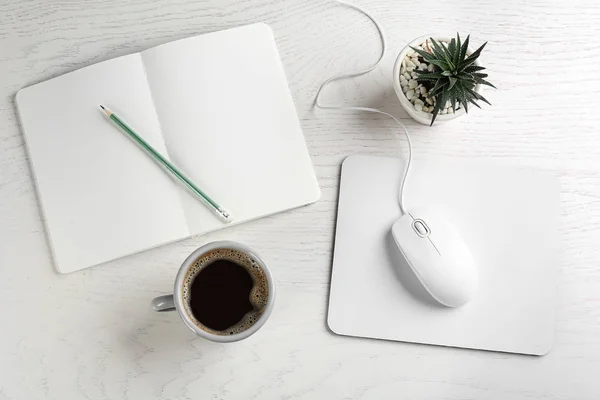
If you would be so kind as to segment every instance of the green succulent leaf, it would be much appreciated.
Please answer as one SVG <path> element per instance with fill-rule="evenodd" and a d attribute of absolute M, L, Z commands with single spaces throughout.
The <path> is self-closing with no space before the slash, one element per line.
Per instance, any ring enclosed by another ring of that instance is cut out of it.
<path fill-rule="evenodd" d="M 489 105 L 491 105 L 492 104 L 479 93 L 471 89 L 467 89 L 467 92 L 472 96 L 478 100 L 480 100 L 484 102 Z"/>
<path fill-rule="evenodd" d="M 458 32 L 457 31 L 456 42 L 456 46 L 454 49 L 454 60 L 453 60 L 455 65 L 459 65 L 460 59 L 461 44 L 461 40 Z"/>
<path fill-rule="evenodd" d="M 481 108 L 477 102 L 476 101 L 476 100 L 471 97 L 467 96 L 466 97 L 467 101 L 471 103 L 477 107 L 481 109 Z"/>
<path fill-rule="evenodd" d="M 435 96 L 441 91 L 442 91 L 444 86 L 449 84 L 449 81 L 440 79 L 441 80 L 438 80 L 434 86 L 430 91 L 431 96 Z"/>
<path fill-rule="evenodd" d="M 461 50 L 460 48 L 459 62 L 460 64 L 460 60 L 464 60 L 465 59 L 468 48 L 470 36 L 469 34 L 462 45 Z"/>
<path fill-rule="evenodd" d="M 458 80 L 457 78 L 451 77 L 449 79 L 449 84 L 448 89 L 452 89 Z"/>
<path fill-rule="evenodd" d="M 453 55 L 450 51 L 448 47 L 447 47 L 442 43 L 440 45 L 444 53 L 445 59 L 447 63 L 453 71 L 456 67 L 455 64 L 453 62 Z"/>
<path fill-rule="evenodd" d="M 451 104 L 453 112 L 454 114 L 456 111 L 456 103 L 457 101 L 456 96 L 452 96 L 450 100 L 451 100 Z"/>
<path fill-rule="evenodd" d="M 435 59 L 434 55 L 428 52 L 421 49 L 418 49 L 411 46 L 411 49 L 418 53 L 420 55 L 427 61 L 435 60 Z"/>
<path fill-rule="evenodd" d="M 487 81 L 482 79 L 478 79 L 477 81 L 476 79 L 476 83 L 481 84 L 488 86 L 489 86 L 496 89 L 496 87 L 494 85 Z"/>
<path fill-rule="evenodd" d="M 452 38 L 448 46 L 448 49 L 451 54 L 454 55 L 456 48 L 456 39 Z M 455 63 L 453 58 L 453 63 Z"/>
<path fill-rule="evenodd" d="M 457 99 L 460 103 L 463 108 L 464 108 L 466 113 L 468 113 L 468 101 L 466 97 L 465 91 L 461 86 L 457 91 Z"/>
<path fill-rule="evenodd" d="M 432 38 L 430 38 L 431 43 L 432 41 L 432 46 L 431 46 L 433 53 L 437 59 L 446 61 L 445 60 L 445 55 L 443 50 L 439 44 Z"/>
<path fill-rule="evenodd" d="M 475 77 L 471 74 L 463 72 L 462 72 L 458 74 L 458 78 L 459 78 L 462 80 L 471 82 L 475 82 Z"/>
<path fill-rule="evenodd" d="M 463 69 L 463 72 L 469 73 L 473 73 L 478 71 L 485 70 L 485 67 L 475 65 L 471 65 Z"/>
<path fill-rule="evenodd" d="M 443 71 L 450 70 L 450 68 L 448 64 L 443 60 L 433 59 L 435 60 L 429 60 L 429 64 L 430 63 L 438 67 Z"/>
<path fill-rule="evenodd" d="M 489 74 L 479 73 L 471 73 L 470 75 L 474 78 L 486 78 L 488 75 Z"/>
<path fill-rule="evenodd" d="M 417 71 L 417 75 L 421 77 L 425 77 L 439 79 L 445 77 L 439 72 L 420 71 Z"/>
<path fill-rule="evenodd" d="M 425 77 L 418 77 L 416 78 L 417 82 L 437 82 L 437 79 L 433 78 Z"/>
<path fill-rule="evenodd" d="M 439 113 L 441 110 L 441 103 L 442 93 L 441 93 L 437 96 L 435 101 L 436 101 L 432 114 L 432 119 L 430 125 L 431 126 L 432 126 Z"/>
<path fill-rule="evenodd" d="M 424 70 L 417 70 L 416 80 L 426 85 L 428 89 L 428 96 L 434 99 L 431 124 L 435 122 L 446 103 L 450 104 L 454 113 L 461 107 L 468 113 L 469 105 L 481 107 L 480 101 L 491 104 L 475 90 L 477 85 L 484 85 L 495 87 L 487 80 L 488 74 L 484 72 L 485 68 L 476 64 L 481 53 L 487 43 L 485 43 L 471 54 L 467 55 L 470 39 L 469 35 L 463 40 L 458 32 L 455 38 L 450 39 L 448 43 L 443 43 L 432 38 L 427 40 L 426 48 L 420 48 L 410 47 L 427 63 L 434 66 L 433 71 Z"/>
<path fill-rule="evenodd" d="M 469 66 L 475 62 L 479 56 L 484 47 L 486 46 L 487 42 L 486 42 L 481 46 L 474 52 L 468 57 L 461 62 L 461 68 L 465 68 Z"/>
<path fill-rule="evenodd" d="M 447 88 L 443 88 L 445 89 L 437 96 L 436 97 L 436 104 L 434 108 L 433 113 L 432 120 L 430 126 L 432 126 L 439 113 L 443 108 L 448 99 L 448 93 Z"/>

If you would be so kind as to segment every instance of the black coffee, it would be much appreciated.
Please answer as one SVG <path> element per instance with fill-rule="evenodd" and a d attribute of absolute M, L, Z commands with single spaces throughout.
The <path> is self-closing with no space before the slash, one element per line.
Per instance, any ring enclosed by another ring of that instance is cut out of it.
<path fill-rule="evenodd" d="M 190 296 L 190 307 L 193 314 L 200 323 L 213 330 L 222 331 L 239 323 L 246 314 L 255 308 L 250 301 L 250 293 L 254 285 L 254 281 L 248 271 L 237 263 L 227 260 L 218 260 L 203 268 L 192 282 Z"/>
<path fill-rule="evenodd" d="M 183 290 L 183 296 L 187 306 L 187 313 L 198 325 L 202 329 L 215 334 L 224 335 L 229 335 L 241 332 L 247 329 L 255 323 L 265 310 L 269 294 L 268 283 L 265 272 L 252 257 L 240 251 L 228 249 L 218 249 L 204 255 L 194 262 L 187 274 Z"/>

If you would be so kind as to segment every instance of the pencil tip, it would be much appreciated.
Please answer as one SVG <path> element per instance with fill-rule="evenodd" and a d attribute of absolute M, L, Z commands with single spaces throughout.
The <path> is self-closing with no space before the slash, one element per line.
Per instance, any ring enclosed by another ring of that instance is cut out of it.
<path fill-rule="evenodd" d="M 100 106 L 102 110 L 105 110 L 105 107 L 101 105 Z"/>

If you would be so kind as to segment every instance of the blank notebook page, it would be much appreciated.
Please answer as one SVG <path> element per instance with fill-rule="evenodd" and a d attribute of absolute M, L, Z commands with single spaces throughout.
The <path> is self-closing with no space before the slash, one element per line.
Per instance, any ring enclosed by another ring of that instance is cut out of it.
<path fill-rule="evenodd" d="M 60 272 L 67 273 L 114 259 L 190 235 L 175 186 L 169 177 L 139 148 L 108 120 L 99 107 L 103 103 L 135 122 L 136 129 L 143 133 L 146 140 L 160 152 L 167 153 L 161 134 L 140 55 L 134 54 L 100 63 L 22 90 L 16 96 L 43 211 L 56 266 Z"/>
<path fill-rule="evenodd" d="M 201 187 L 233 214 L 237 223 L 314 202 L 319 198 L 319 189 L 271 30 L 266 24 L 254 24 L 238 28 L 176 41 L 143 52 L 142 56 L 165 140 L 171 159 Z M 218 218 L 185 190 L 180 190 L 182 201 L 192 235 L 223 227 Z"/>

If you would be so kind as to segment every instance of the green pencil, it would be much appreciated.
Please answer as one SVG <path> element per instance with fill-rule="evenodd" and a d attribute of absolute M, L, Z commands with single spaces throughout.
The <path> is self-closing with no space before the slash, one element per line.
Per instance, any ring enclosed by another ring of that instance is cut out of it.
<path fill-rule="evenodd" d="M 228 212 L 220 206 L 187 177 L 174 165 L 150 145 L 113 112 L 101 105 L 100 106 L 105 114 L 142 148 L 151 156 L 188 187 L 195 195 L 201 199 L 206 206 L 218 214 L 217 215 L 227 222 L 232 222 L 233 219 L 230 213 Z"/>

